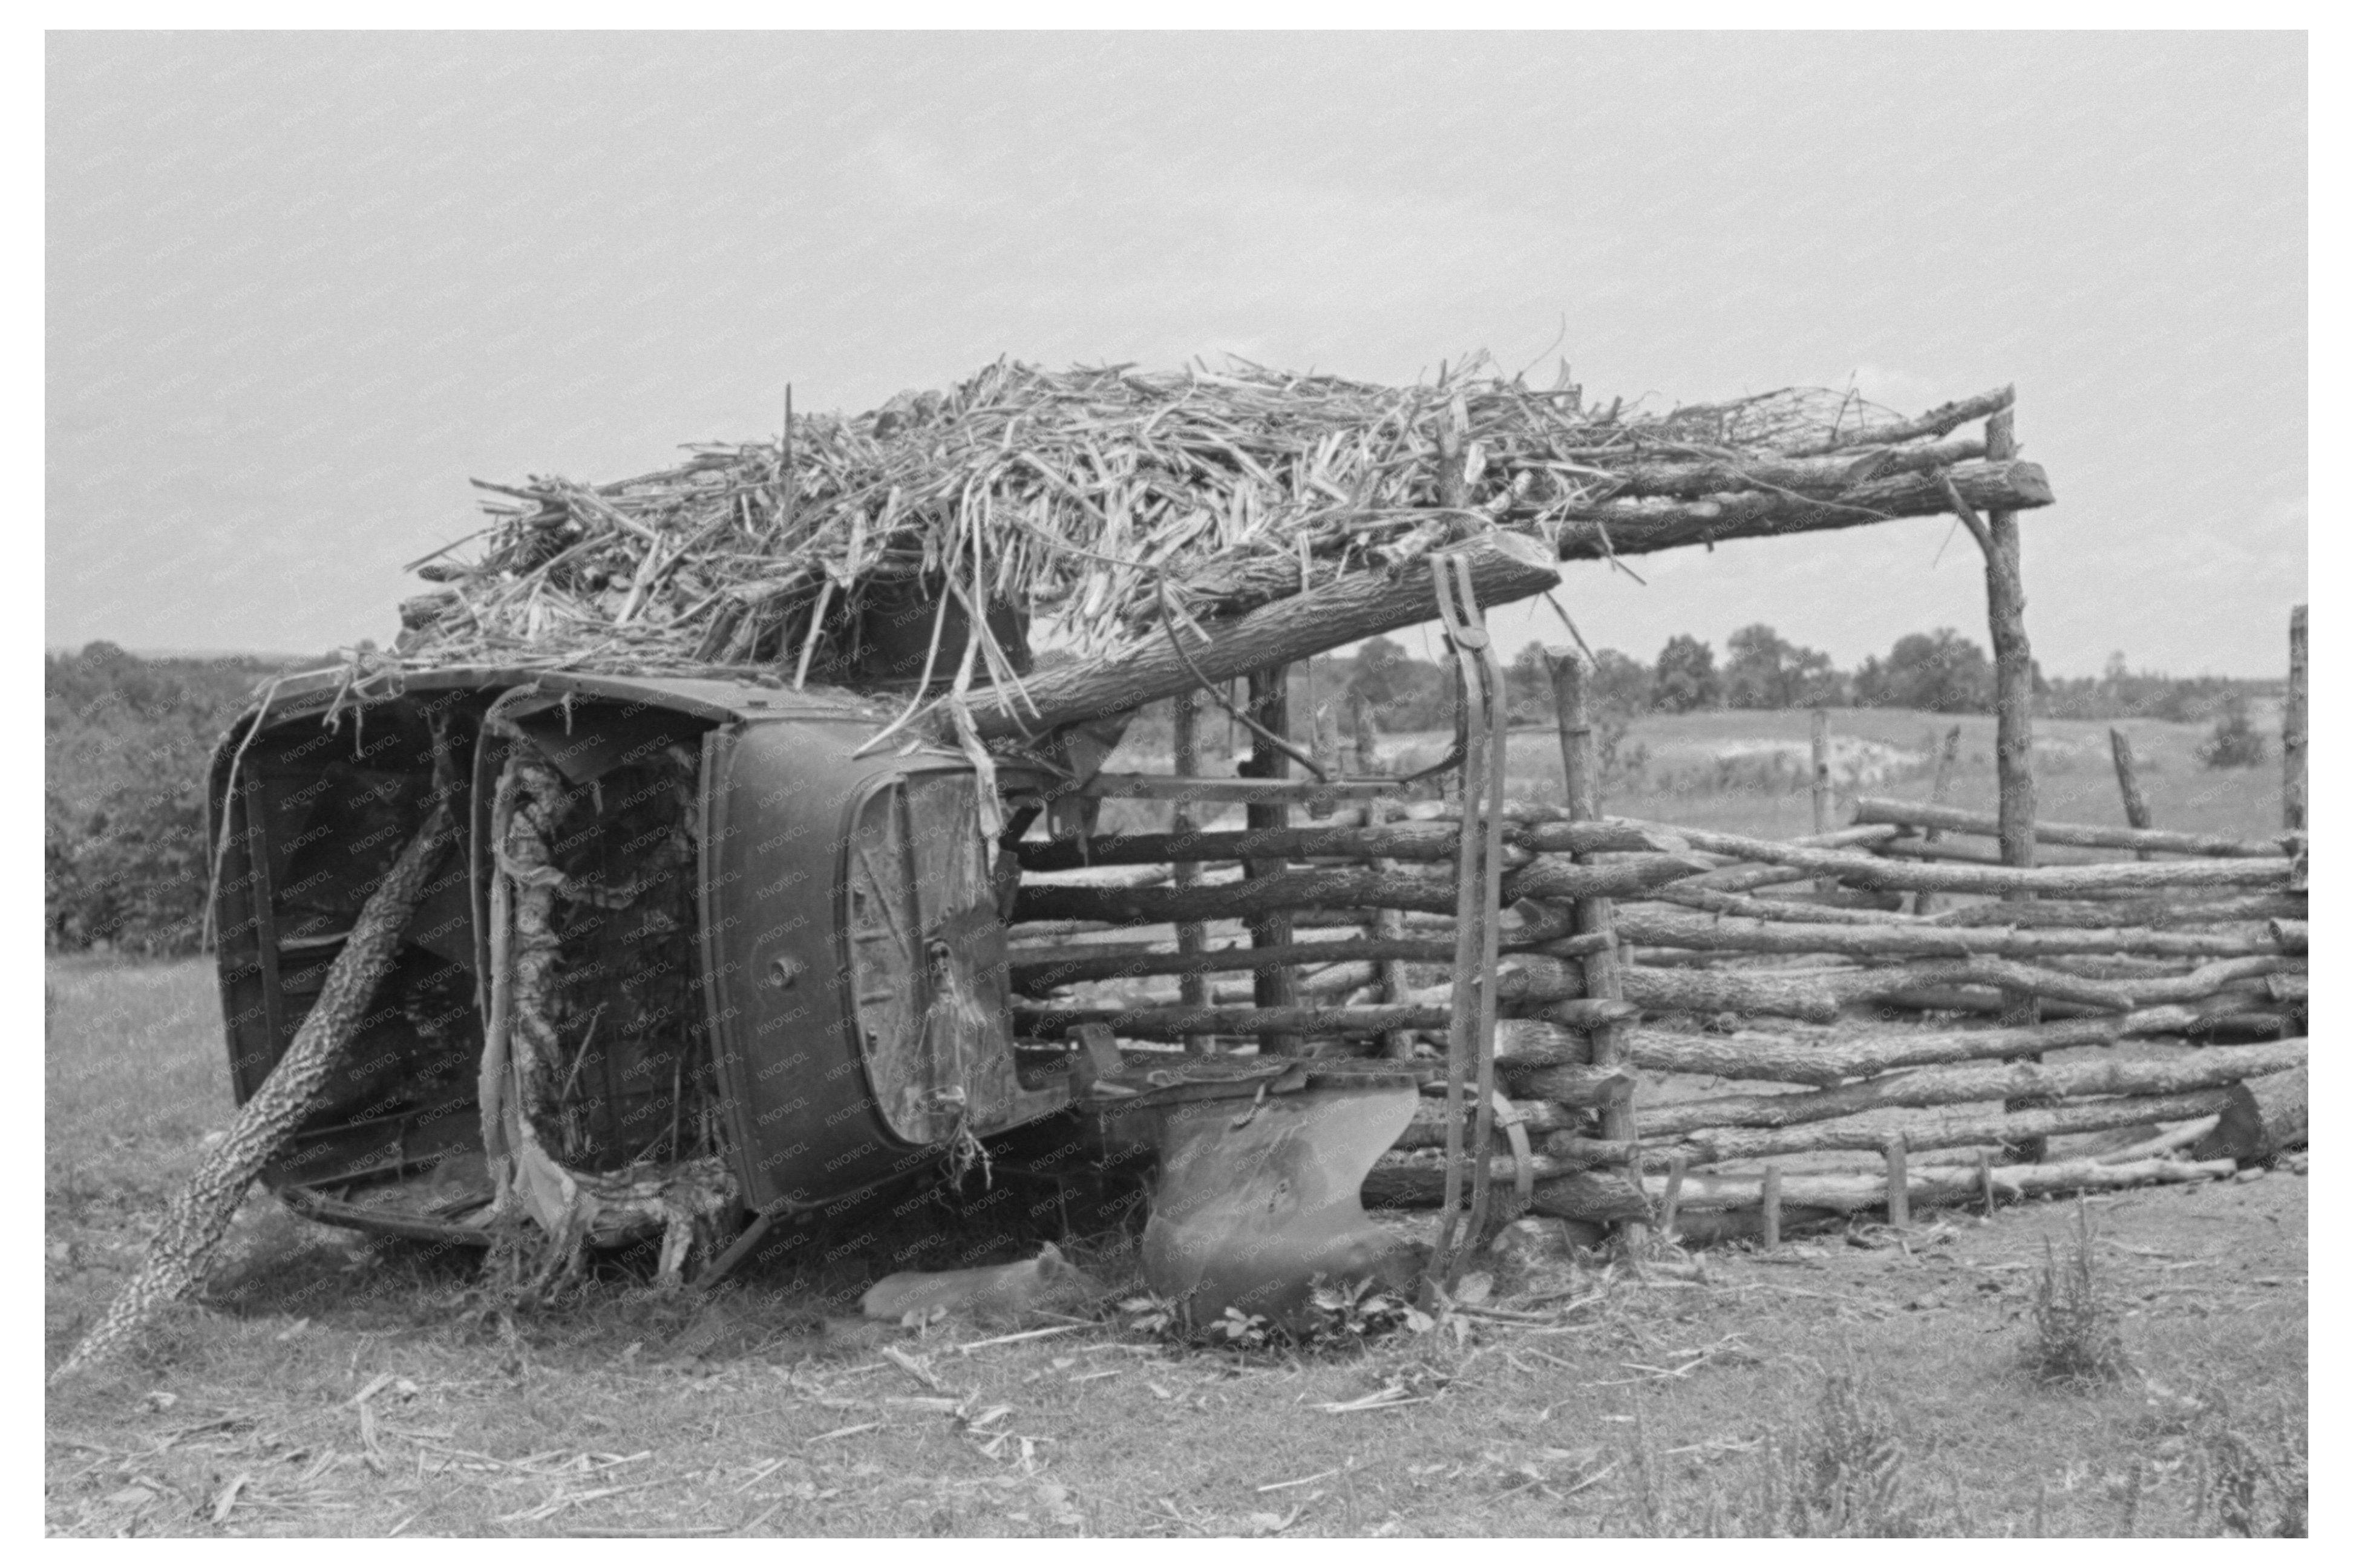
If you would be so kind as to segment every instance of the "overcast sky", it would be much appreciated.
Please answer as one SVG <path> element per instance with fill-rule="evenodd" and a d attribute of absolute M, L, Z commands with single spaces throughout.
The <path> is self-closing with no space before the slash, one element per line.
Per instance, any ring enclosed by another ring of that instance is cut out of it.
<path fill-rule="evenodd" d="M 787 380 L 802 409 L 868 409 L 902 388 L 948 385 L 1001 353 L 1049 365 L 1131 360 L 1157 369 L 1228 349 L 1276 366 L 1404 382 L 1481 347 L 1511 369 L 1566 355 L 1589 394 L 1669 405 L 1799 384 L 1845 385 L 1905 411 L 2015 381 L 2024 455 L 2046 465 L 2060 501 L 2024 519 L 2030 635 L 2046 670 L 2090 673 L 2112 652 L 2177 673 L 2280 674 L 2287 605 L 2306 596 L 2306 53 L 2300 35 L 686 36 L 50 35 L 47 79 L 47 643 L 310 653 L 395 630 L 404 563 L 475 526 L 469 477 L 613 479 L 659 465 L 683 442 L 772 435 Z M 1639 559 L 1647 585 L 1577 564 L 1562 595 L 1588 640 L 1649 657 L 1681 630 L 1712 641 L 1758 619 L 1849 664 L 1909 631 L 1952 624 L 1984 641 L 1981 566 L 1947 519 Z M 1561 635 L 1548 611 L 1500 614 L 1504 646 Z"/>

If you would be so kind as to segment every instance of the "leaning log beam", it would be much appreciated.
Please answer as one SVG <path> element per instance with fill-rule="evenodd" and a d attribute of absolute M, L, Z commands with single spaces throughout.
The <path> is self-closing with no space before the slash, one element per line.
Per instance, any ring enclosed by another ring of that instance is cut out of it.
<path fill-rule="evenodd" d="M 1167 635 L 1148 636 L 1125 653 L 1037 672 L 1014 688 L 976 692 L 968 699 L 973 730 L 982 741 L 1041 734 L 1069 722 L 1127 710 L 1195 688 L 1200 680 L 1220 681 L 1298 661 L 1337 646 L 1428 620 L 1433 613 L 1432 569 L 1426 556 L 1397 572 L 1356 571 L 1303 593 L 1294 592 L 1242 614 L 1202 621 L 1198 630 L 1181 630 L 1182 652 Z M 1558 585 L 1559 571 L 1537 541 L 1499 531 L 1481 536 L 1461 548 L 1470 566 L 1474 596 L 1483 608 L 1517 602 Z"/>

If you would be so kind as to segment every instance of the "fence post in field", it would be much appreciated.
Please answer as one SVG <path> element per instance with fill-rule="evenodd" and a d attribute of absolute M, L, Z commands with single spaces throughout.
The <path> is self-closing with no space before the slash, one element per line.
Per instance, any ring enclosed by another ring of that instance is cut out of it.
<path fill-rule="evenodd" d="M 1278 665 L 1252 672 L 1248 677 L 1249 711 L 1261 726 L 1276 736 L 1289 735 L 1289 667 Z M 1254 1001 L 1260 1007 L 1287 1007 L 1298 1005 L 1296 973 L 1285 965 L 1254 971 Z M 1276 779 L 1290 776 L 1290 760 L 1263 736 L 1254 737 L 1251 752 L 1237 771 L 1249 777 Z M 1293 942 L 1293 921 L 1291 913 L 1278 911 L 1251 916 L 1247 923 L 1253 947 L 1287 947 Z M 1281 803 L 1252 804 L 1246 807 L 1246 826 L 1252 830 L 1286 828 L 1289 825 L 1289 808 Z M 1261 1042 L 1261 1050 L 1269 1055 L 1291 1054 L 1301 1046 L 1299 1037 L 1270 1037 Z M 1254 879 L 1283 871 L 1285 860 L 1245 862 L 1244 879 Z"/>
<path fill-rule="evenodd" d="M 1591 721 L 1590 668 L 1579 652 L 1547 650 L 1546 658 L 1554 694 L 1563 762 L 1567 804 L 1572 821 L 1594 820 L 1601 816 L 1599 755 Z M 1623 998 L 1610 899 L 1578 899 L 1574 905 L 1573 926 L 1576 933 L 1609 935 L 1614 939 L 1582 959 L 1586 996 L 1613 1002 Z M 1630 1044 L 1625 1025 L 1599 1025 L 1591 1031 L 1592 1064 L 1604 1068 L 1625 1063 Z M 1611 1101 L 1602 1111 L 1602 1138 L 1615 1142 L 1630 1141 L 1634 1135 L 1634 1111 L 1631 1096 Z M 1625 1222 L 1620 1234 L 1630 1245 L 1639 1245 L 1647 1228 L 1638 1222 Z M 1639 1183 L 1639 1170 L 1628 1173 Z"/>
<path fill-rule="evenodd" d="M 1173 698 L 1173 770 L 1180 777 L 1198 776 L 1199 765 L 1197 695 L 1188 691 Z M 1187 972 L 1180 977 L 1180 1001 L 1188 1008 L 1207 1007 L 1211 1000 L 1211 984 L 1207 972 Z M 1206 922 L 1189 921 L 1176 925 L 1176 950 L 1183 954 L 1198 954 L 1207 950 Z M 1171 832 L 1181 838 L 1198 829 L 1190 802 L 1180 800 L 1173 805 Z M 1172 863 L 1172 881 L 1179 888 L 1196 884 L 1199 879 L 1198 862 L 1179 860 Z M 1212 1037 L 1187 1036 L 1183 1046 L 1189 1054 L 1205 1054 L 1215 1048 Z"/>
<path fill-rule="evenodd" d="M 2306 778 L 2308 657 L 2307 652 L 2307 605 L 2294 605 L 2290 617 L 2288 685 L 2282 716 L 2283 785 L 2283 826 L 2286 830 L 2299 832 L 2307 827 Z"/>
<path fill-rule="evenodd" d="M 2137 830 L 2152 826 L 2150 811 L 2139 786 L 2134 752 L 2128 737 L 2118 728 L 2112 726 L 2109 731 L 2114 765 L 2127 825 Z M 2136 858 L 2144 861 L 2153 858 L 2151 850 L 2136 850 Z"/>
<path fill-rule="evenodd" d="M 1816 708 L 1811 714 L 1811 782 L 1812 833 L 1818 836 L 1831 831 L 1832 795 L 1830 769 L 1829 716 L 1825 709 Z"/>
<path fill-rule="evenodd" d="M 1953 772 L 1957 764 L 1962 728 L 1957 723 L 1949 727 L 1942 742 L 1932 781 L 1929 799 L 1932 805 L 1944 805 L 1947 799 Z M 1936 894 L 1924 890 L 1915 894 L 1913 913 L 1925 916 L 1931 912 Z M 1941 829 L 1931 827 L 1924 831 L 1924 842 L 1935 842 L 1942 837 Z"/>

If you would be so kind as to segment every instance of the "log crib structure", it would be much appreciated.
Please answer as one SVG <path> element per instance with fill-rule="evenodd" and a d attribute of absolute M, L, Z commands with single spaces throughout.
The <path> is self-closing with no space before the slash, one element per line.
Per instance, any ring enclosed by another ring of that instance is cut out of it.
<path fill-rule="evenodd" d="M 1416 1075 L 1427 1099 L 1363 1188 L 1367 1203 L 1443 1208 L 1442 1233 L 1468 1246 L 1518 1212 L 1685 1237 L 1778 1233 L 1812 1218 L 2216 1174 L 2301 1139 L 2306 994 L 2302 612 L 2295 619 L 2283 834 L 2247 843 L 2141 826 L 2112 827 L 2038 819 L 2021 521 L 2053 499 L 2043 470 L 2020 457 L 2007 386 L 1906 418 L 1839 393 L 1797 390 L 1651 415 L 1504 377 L 1475 361 L 1409 388 L 1236 366 L 1151 375 L 1124 366 L 1052 373 L 1002 362 L 945 394 L 904 395 L 867 416 L 792 418 L 778 441 L 699 448 L 676 468 L 601 486 L 549 479 L 494 487 L 477 558 L 428 557 L 394 647 L 354 654 L 337 700 L 363 705 L 424 670 L 728 680 L 751 690 L 840 688 L 885 718 L 853 756 L 963 755 L 1000 929 L 953 938 L 1005 1013 L 1025 1073 L 1114 1046 L 1136 1069 L 1219 1056 Z M 1510 797 L 1499 677 L 1482 612 L 1558 589 L 1563 565 L 1927 515 L 1952 515 L 1982 552 L 1997 680 L 1997 812 L 1942 805 L 1958 732 L 1947 735 L 1931 804 L 1864 799 L 1834 825 L 1824 724 L 1816 724 L 1815 832 L 1785 843 L 1606 815 L 1583 655 L 1551 658 L 1566 792 L 1558 800 Z M 1380 769 L 1360 712 L 1353 767 L 1296 673 L 1314 653 L 1435 620 L 1456 668 L 1461 731 L 1443 765 L 1408 778 Z M 1140 708 L 1166 700 L 1176 714 L 1173 771 L 1128 771 L 1118 742 Z M 1221 708 L 1250 746 L 1233 777 L 1202 771 L 1201 723 Z"/>

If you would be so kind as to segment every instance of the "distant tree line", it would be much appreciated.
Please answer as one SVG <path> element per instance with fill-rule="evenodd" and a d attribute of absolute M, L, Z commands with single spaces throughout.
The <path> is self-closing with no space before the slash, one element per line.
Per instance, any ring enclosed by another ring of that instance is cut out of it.
<path fill-rule="evenodd" d="M 1675 635 L 1648 664 L 1611 647 L 1594 650 L 1596 692 L 1604 707 L 1623 714 L 1830 707 L 1899 708 L 1943 713 L 1991 713 L 1995 670 L 1985 647 L 1950 626 L 1901 637 L 1884 656 L 1868 655 L 1852 670 L 1841 670 L 1827 653 L 1790 642 L 1760 622 L 1732 632 L 1722 652 L 1688 633 Z M 2128 671 L 2119 653 L 2101 677 L 2047 679 L 2037 666 L 2033 672 L 2036 710 L 2048 717 L 2096 720 L 2140 717 L 2202 722 L 2275 683 Z M 1363 700 L 1384 730 L 1419 731 L 1453 724 L 1452 676 L 1440 664 L 1415 658 L 1393 638 L 1378 637 L 1363 643 L 1353 656 L 1326 656 L 1313 661 L 1317 702 Z M 1538 722 L 1553 711 L 1543 645 L 1530 642 L 1508 662 L 1506 679 L 1514 720 Z"/>
<path fill-rule="evenodd" d="M 155 956 L 195 952 L 199 945 L 208 872 L 204 855 L 205 782 L 211 751 L 259 682 L 283 668 L 259 659 L 143 658 L 99 641 L 75 653 L 45 655 L 45 927 L 48 947 L 69 950 L 100 945 Z"/>

